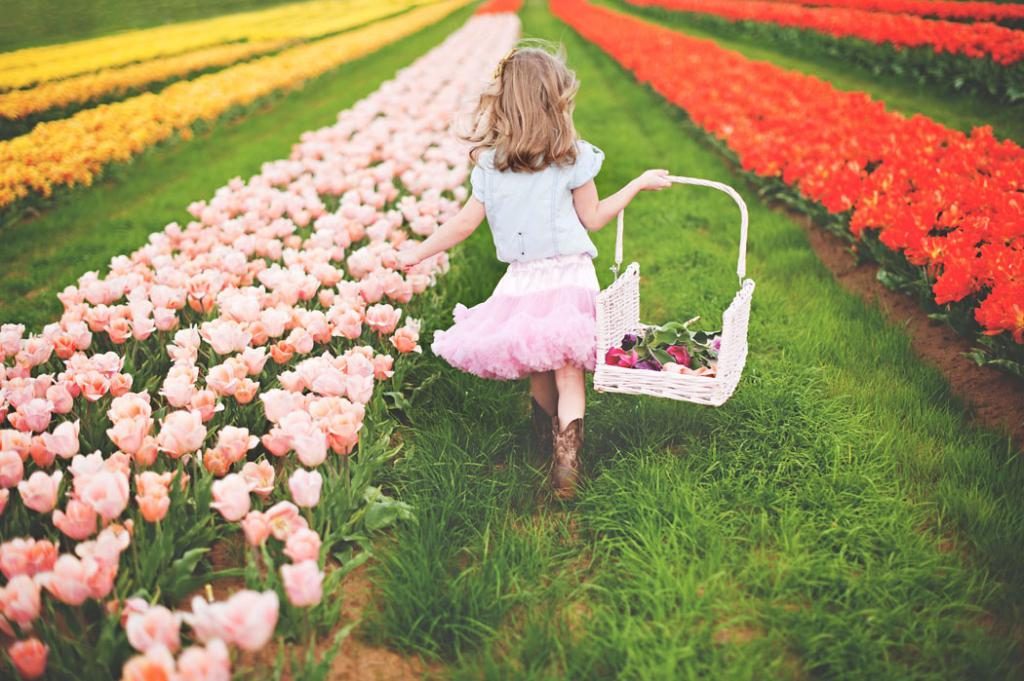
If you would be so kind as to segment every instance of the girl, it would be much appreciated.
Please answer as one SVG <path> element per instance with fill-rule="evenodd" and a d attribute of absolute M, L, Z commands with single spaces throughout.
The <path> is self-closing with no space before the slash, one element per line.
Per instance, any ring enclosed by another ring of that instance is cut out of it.
<path fill-rule="evenodd" d="M 595 297 L 599 288 L 592 260 L 598 253 L 587 232 L 599 230 L 642 190 L 659 190 L 670 186 L 666 170 L 648 170 L 606 199 L 600 201 L 594 181 L 603 161 L 603 151 L 578 138 L 571 118 L 578 82 L 561 55 L 538 48 L 517 48 L 505 56 L 496 69 L 492 84 L 482 95 L 474 113 L 470 157 L 476 165 L 471 174 L 472 195 L 461 210 L 425 240 L 399 254 L 400 265 L 407 271 L 418 263 L 467 239 L 487 217 L 499 260 L 510 264 L 489 300 L 470 308 L 457 304 L 452 328 L 435 333 L 431 349 L 455 367 L 488 379 L 530 379 L 534 430 L 543 452 L 553 455 L 551 479 L 556 495 L 566 499 L 576 494 L 585 402 L 584 370 L 594 371 L 596 350 Z"/>

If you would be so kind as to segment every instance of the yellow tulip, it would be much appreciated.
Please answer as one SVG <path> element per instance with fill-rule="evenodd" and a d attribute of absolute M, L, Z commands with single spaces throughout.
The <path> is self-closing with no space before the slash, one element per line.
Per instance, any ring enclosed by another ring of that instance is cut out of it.
<path fill-rule="evenodd" d="M 56 186 L 89 185 L 96 174 L 108 163 L 128 160 L 145 149 L 176 134 L 187 140 L 193 124 L 200 120 L 213 121 L 233 106 L 246 105 L 278 90 L 300 87 L 305 81 L 435 23 L 471 0 L 444 0 L 356 30 L 284 50 L 280 53 L 235 66 L 191 80 L 178 82 L 157 93 L 147 93 L 119 102 L 84 110 L 66 119 L 38 124 L 30 133 L 0 143 L 0 208 L 33 192 L 47 197 Z"/>

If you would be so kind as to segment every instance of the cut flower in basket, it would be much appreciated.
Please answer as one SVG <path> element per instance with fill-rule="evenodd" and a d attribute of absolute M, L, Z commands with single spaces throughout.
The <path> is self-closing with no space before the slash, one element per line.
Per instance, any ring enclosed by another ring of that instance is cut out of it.
<path fill-rule="evenodd" d="M 613 366 L 712 377 L 716 374 L 718 353 L 721 343 L 721 331 L 692 330 L 689 326 L 698 321 L 700 317 L 695 317 L 685 322 L 670 322 L 663 325 L 646 327 L 643 334 L 627 334 L 623 336 L 619 347 L 610 348 L 605 357 L 605 363 Z"/>

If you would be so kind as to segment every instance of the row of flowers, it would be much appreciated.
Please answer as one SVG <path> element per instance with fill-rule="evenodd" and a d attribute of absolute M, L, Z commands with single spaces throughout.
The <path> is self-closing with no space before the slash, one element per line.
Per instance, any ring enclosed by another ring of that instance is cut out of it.
<path fill-rule="evenodd" d="M 863 10 L 827 7 L 806 7 L 795 4 L 749 0 L 626 0 L 632 5 L 656 11 L 685 13 L 686 19 L 715 30 L 744 36 L 814 55 L 828 55 L 861 64 L 874 72 L 884 71 L 956 91 L 978 92 L 1009 102 L 1024 99 L 1024 32 L 989 23 L 967 23 L 929 19 L 905 14 L 890 14 Z"/>
<path fill-rule="evenodd" d="M 38 124 L 30 133 L 0 143 L 0 209 L 32 195 L 48 197 L 56 187 L 89 185 L 106 164 L 126 161 L 144 150 L 176 134 L 187 139 L 198 122 L 210 122 L 237 107 L 246 106 L 277 91 L 301 86 L 305 81 L 346 62 L 369 53 L 437 21 L 470 0 L 444 0 L 346 33 L 289 49 L 189 81 L 178 82 L 157 93 L 147 93 L 119 102 L 82 111 L 66 119 Z"/>
<path fill-rule="evenodd" d="M 67 113 L 97 100 L 117 99 L 135 90 L 186 77 L 197 72 L 221 67 L 281 48 L 285 42 L 277 40 L 226 44 L 211 47 L 122 67 L 108 69 L 55 81 L 45 82 L 33 87 L 0 93 L 0 132 L 5 138 L 15 136 L 8 131 L 28 132 L 23 126 L 16 126 L 14 122 L 57 109 L 61 115 L 51 118 L 66 117 Z"/>
<path fill-rule="evenodd" d="M 344 0 L 340 1 L 308 0 L 279 7 L 131 31 L 92 39 L 18 50 L 0 54 L 0 89 L 21 88 L 34 84 L 192 51 L 232 42 L 309 39 L 348 29 L 429 0 Z"/>
<path fill-rule="evenodd" d="M 502 13 L 508 12 L 513 13 L 518 13 L 522 5 L 522 0 L 488 0 L 477 9 L 477 14 Z"/>
<path fill-rule="evenodd" d="M 969 0 L 960 1 L 956 0 L 774 0 L 780 2 L 814 6 L 837 7 L 897 14 L 907 14 L 944 19 L 971 21 L 1017 21 L 1024 20 L 1024 7 L 1019 4 Z"/>
<path fill-rule="evenodd" d="M 737 52 L 579 0 L 557 0 L 552 5 L 559 16 L 671 102 L 685 110 L 693 122 L 726 148 L 755 177 L 801 208 L 840 225 L 857 239 L 859 248 L 879 260 L 893 283 L 919 290 L 963 331 L 975 334 L 1004 365 L 1020 371 L 1024 333 L 1024 150 L 1013 142 L 996 140 L 987 126 L 974 129 L 969 135 L 947 128 L 922 115 L 904 117 L 863 93 L 839 91 L 825 81 L 747 58 Z"/>
<path fill-rule="evenodd" d="M 371 484 L 393 451 L 385 396 L 400 394 L 408 361 L 395 362 L 392 353 L 419 353 L 419 323 L 398 307 L 412 304 L 448 267 L 443 253 L 402 274 L 396 255 L 458 210 L 468 175 L 467 149 L 448 132 L 455 112 L 464 109 L 518 35 L 518 19 L 508 14 L 475 17 L 449 39 L 338 117 L 336 125 L 304 134 L 288 159 L 268 163 L 246 183 L 236 177 L 207 201 L 192 203 L 187 225 L 169 224 L 132 255 L 113 258 L 107 276 L 89 272 L 59 294 L 65 313 L 36 336 L 17 325 L 0 326 L 0 569 L 0 633 L 11 665 L 22 678 L 94 678 L 215 680 L 231 678 L 231 666 L 277 638 L 305 642 L 338 627 L 341 579 L 366 553 L 352 555 L 351 544 L 365 545 L 366 534 L 410 515 L 410 510 Z M 209 582 L 223 566 L 206 554 L 233 537 L 244 538 L 244 588 L 218 601 Z M 309 657 L 316 669 L 292 670 L 296 679 L 321 676 L 330 658 Z M 374 388 L 390 381 L 385 395 Z"/>

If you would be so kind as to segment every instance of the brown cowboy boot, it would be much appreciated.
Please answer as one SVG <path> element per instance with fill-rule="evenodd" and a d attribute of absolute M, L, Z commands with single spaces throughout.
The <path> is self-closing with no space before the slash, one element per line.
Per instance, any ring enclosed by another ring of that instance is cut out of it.
<path fill-rule="evenodd" d="M 583 445 L 584 435 L 582 418 L 575 419 L 563 430 L 559 431 L 557 417 L 555 423 L 555 431 L 553 461 L 551 480 L 555 495 L 563 499 L 570 499 L 575 496 L 580 467 L 579 456 Z"/>
<path fill-rule="evenodd" d="M 539 450 L 543 457 L 551 456 L 553 449 L 554 432 L 557 428 L 558 419 L 557 415 L 553 416 L 549 414 L 540 404 L 536 399 L 531 397 L 532 407 L 532 427 L 534 438 Z"/>

